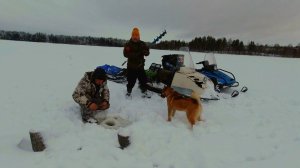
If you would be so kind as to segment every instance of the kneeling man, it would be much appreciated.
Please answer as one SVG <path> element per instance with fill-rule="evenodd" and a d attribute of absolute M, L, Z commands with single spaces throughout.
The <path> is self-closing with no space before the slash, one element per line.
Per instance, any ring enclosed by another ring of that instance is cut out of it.
<path fill-rule="evenodd" d="M 94 71 L 90 72 L 86 72 L 84 76 L 79 82 L 72 96 L 75 101 L 75 102 L 79 104 L 81 108 L 81 114 L 83 122 L 99 122 L 99 118 L 95 117 L 97 116 L 101 116 L 102 120 L 105 118 L 106 112 L 105 110 L 109 108 L 110 104 L 109 103 L 109 95 L 110 97 L 109 90 L 107 84 L 107 77 L 105 71 L 101 68 L 96 68 Z"/>

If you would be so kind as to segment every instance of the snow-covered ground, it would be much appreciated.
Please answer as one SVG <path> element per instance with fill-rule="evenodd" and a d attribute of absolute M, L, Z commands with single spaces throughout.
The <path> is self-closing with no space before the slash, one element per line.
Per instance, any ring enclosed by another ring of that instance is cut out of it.
<path fill-rule="evenodd" d="M 198 123 L 191 132 L 184 113 L 177 112 L 172 122 L 167 122 L 166 100 L 155 94 L 151 99 L 141 99 L 139 90 L 135 88 L 132 100 L 125 100 L 125 85 L 108 82 L 111 93 L 111 107 L 108 115 L 119 115 L 134 122 L 125 129 L 130 132 L 132 144 L 124 150 L 119 149 L 117 138 L 118 130 L 109 130 L 94 124 L 83 124 L 80 119 L 79 108 L 71 96 L 75 87 L 85 71 L 89 71 L 100 65 L 109 64 L 120 66 L 124 60 L 121 48 L 52 44 L 6 41 L 0 40 L 0 76 L 1 80 L 0 95 L 0 167 L 7 168 L 34 167 L 89 168 L 99 167 L 126 168 L 242 168 L 298 168 L 300 164 L 300 112 L 299 85 L 300 59 L 287 59 L 250 56 L 216 55 L 219 67 L 233 72 L 240 83 L 248 86 L 249 91 L 235 98 L 223 99 L 219 101 L 203 102 L 205 122 Z M 29 135 L 31 129 L 42 131 L 48 147 L 44 152 L 38 153 L 32 152 Z M 151 55 L 146 59 L 147 67 L 153 62 L 160 63 L 161 55 L 175 52 L 167 51 L 151 50 Z M 201 61 L 205 53 L 192 53 L 195 61 Z"/>

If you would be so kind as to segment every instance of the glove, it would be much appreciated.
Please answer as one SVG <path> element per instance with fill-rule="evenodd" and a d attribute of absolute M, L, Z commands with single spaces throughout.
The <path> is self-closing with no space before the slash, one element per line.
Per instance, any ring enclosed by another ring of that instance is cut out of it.
<path fill-rule="evenodd" d="M 96 111 L 98 108 L 97 104 L 93 103 L 92 103 L 88 106 L 89 110 L 94 111 Z"/>
<path fill-rule="evenodd" d="M 102 101 L 104 102 L 100 103 L 99 108 L 98 106 L 99 110 L 105 110 L 109 108 L 110 106 L 110 104 L 106 101 Z"/>
<path fill-rule="evenodd" d="M 149 51 L 150 50 L 144 50 L 143 53 L 144 56 L 148 56 L 150 54 Z"/>

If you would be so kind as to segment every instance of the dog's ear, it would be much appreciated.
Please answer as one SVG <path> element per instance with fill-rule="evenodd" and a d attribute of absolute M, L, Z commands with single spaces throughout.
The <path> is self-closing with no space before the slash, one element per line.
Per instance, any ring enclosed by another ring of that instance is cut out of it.
<path fill-rule="evenodd" d="M 173 88 L 169 87 L 167 87 L 166 92 L 171 93 L 174 91 Z"/>
<path fill-rule="evenodd" d="M 161 92 L 160 95 L 163 99 L 164 98 L 166 97 L 165 90 L 166 92 L 166 87 L 164 87 Z"/>

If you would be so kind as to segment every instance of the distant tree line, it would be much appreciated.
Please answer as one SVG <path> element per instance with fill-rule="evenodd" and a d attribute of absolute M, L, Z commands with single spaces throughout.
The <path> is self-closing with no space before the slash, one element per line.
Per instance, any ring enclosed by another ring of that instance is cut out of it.
<path fill-rule="evenodd" d="M 173 40 L 171 41 L 163 41 L 153 46 L 153 48 L 165 50 L 165 49 L 170 50 L 178 50 L 180 47 L 187 46 L 189 47 L 191 51 L 204 52 L 228 53 L 230 54 L 253 55 L 274 56 L 289 57 L 300 58 L 300 44 L 297 46 L 288 45 L 290 46 L 281 46 L 278 44 L 272 45 L 263 45 L 253 42 L 255 41 L 251 41 L 247 44 L 244 44 L 244 42 L 237 39 L 235 40 L 223 38 L 216 39 L 216 38 L 209 36 L 202 37 L 198 37 L 194 39 L 189 42 Z"/>
<path fill-rule="evenodd" d="M 275 56 L 287 57 L 300 58 L 300 42 L 298 46 L 287 45 L 289 46 L 282 46 L 278 44 L 272 45 L 264 45 L 256 43 L 253 40 L 246 44 L 245 45 L 243 41 L 223 38 L 216 38 L 209 36 L 202 37 L 197 37 L 189 42 L 182 41 L 176 40 L 166 41 L 162 41 L 157 44 L 151 46 L 151 48 L 157 49 L 168 50 L 178 50 L 180 47 L 187 46 L 189 47 L 191 51 L 202 52 L 207 52 L 226 53 L 231 54 L 252 55 Z M 57 35 L 41 33 L 37 33 L 33 34 L 24 32 L 12 31 L 0 31 L 0 39 L 9 40 L 24 41 L 39 42 L 58 43 L 67 44 L 84 45 L 107 46 L 120 47 L 124 46 L 126 40 L 114 38 L 93 37 L 87 36 L 75 36 Z"/>
<path fill-rule="evenodd" d="M 59 43 L 64 44 L 85 45 L 106 46 L 122 47 L 124 45 L 125 41 L 125 40 L 113 38 L 94 37 L 86 36 L 75 36 L 57 35 L 41 33 L 37 33 L 33 34 L 24 32 L 12 31 L 0 31 L 0 39 L 8 40 L 23 41 L 38 42 Z"/>

